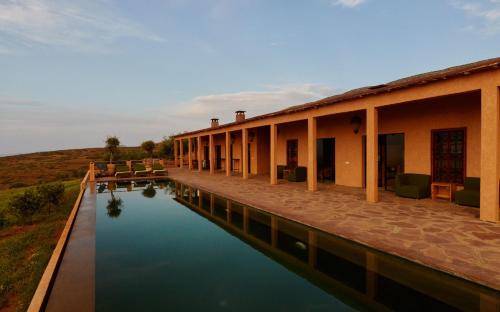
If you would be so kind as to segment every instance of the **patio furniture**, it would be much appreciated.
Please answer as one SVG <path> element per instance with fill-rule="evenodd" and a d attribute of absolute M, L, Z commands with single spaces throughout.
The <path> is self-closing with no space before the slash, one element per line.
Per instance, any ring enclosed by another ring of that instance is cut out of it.
<path fill-rule="evenodd" d="M 404 197 L 419 199 L 429 197 L 430 193 L 431 178 L 429 175 L 421 174 L 406 173 L 404 174 L 400 174 L 396 176 L 395 192 L 397 196 Z"/>
<path fill-rule="evenodd" d="M 152 174 L 155 175 L 167 175 L 167 171 L 161 164 L 155 163 L 152 168 Z"/>
<path fill-rule="evenodd" d="M 480 178 L 474 177 L 466 177 L 464 180 L 464 189 L 459 191 L 455 192 L 455 202 L 460 205 L 476 207 L 480 207 Z"/>
<path fill-rule="evenodd" d="M 134 175 L 137 176 L 147 176 L 147 175 L 149 172 L 149 170 L 147 170 L 144 164 L 140 163 L 137 163 L 133 165 Z"/>
<path fill-rule="evenodd" d="M 131 176 L 132 173 L 127 165 L 117 165 L 116 168 L 115 177 L 118 178 L 123 177 L 127 177 Z"/>
<path fill-rule="evenodd" d="M 102 177 L 107 175 L 107 167 L 106 163 L 96 163 L 94 164 L 94 168 L 95 176 L 98 177 Z"/>
<path fill-rule="evenodd" d="M 292 169 L 288 176 L 288 181 L 293 182 L 303 182 L 307 180 L 307 167 L 296 167 L 293 171 Z"/>
<path fill-rule="evenodd" d="M 280 179 L 284 179 L 284 171 L 286 168 L 286 166 L 284 165 L 278 165 L 277 168 L 277 178 Z"/>
<path fill-rule="evenodd" d="M 433 182 L 431 185 L 431 194 L 432 199 L 445 199 L 451 201 L 452 201 L 457 188 L 455 183 L 441 182 Z"/>

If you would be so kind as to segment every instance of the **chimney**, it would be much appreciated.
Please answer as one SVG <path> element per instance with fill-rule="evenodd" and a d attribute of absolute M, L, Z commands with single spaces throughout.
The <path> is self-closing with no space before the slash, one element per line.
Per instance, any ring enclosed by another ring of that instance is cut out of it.
<path fill-rule="evenodd" d="M 212 118 L 211 121 L 211 127 L 214 128 L 219 126 L 219 119 L 217 118 Z"/>
<path fill-rule="evenodd" d="M 235 112 L 236 113 L 236 117 L 235 121 L 237 122 L 241 122 L 245 120 L 245 111 L 240 110 Z"/>

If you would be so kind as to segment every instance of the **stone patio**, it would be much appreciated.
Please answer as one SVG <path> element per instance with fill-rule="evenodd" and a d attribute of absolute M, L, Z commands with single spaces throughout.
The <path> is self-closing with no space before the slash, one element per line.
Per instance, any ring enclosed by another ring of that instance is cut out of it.
<path fill-rule="evenodd" d="M 267 177 L 252 177 L 245 182 L 240 176 L 227 177 L 222 173 L 211 176 L 206 172 L 189 171 L 185 169 L 169 168 L 170 177 L 176 180 L 273 213 L 366 245 L 385 252 L 397 255 L 436 269 L 500 290 L 500 224 L 484 222 L 478 219 L 479 209 L 463 207 L 444 201 L 434 201 L 430 199 L 416 200 L 396 197 L 392 192 L 380 191 L 380 202 L 374 204 L 366 203 L 363 189 L 319 183 L 319 192 L 308 192 L 306 183 L 290 183 L 282 181 L 276 186 L 269 185 Z"/>

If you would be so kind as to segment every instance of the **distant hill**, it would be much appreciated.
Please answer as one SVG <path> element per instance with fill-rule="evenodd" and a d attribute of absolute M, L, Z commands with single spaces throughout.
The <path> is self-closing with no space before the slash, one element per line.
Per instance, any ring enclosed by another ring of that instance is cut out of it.
<path fill-rule="evenodd" d="M 3 189 L 34 185 L 43 182 L 48 182 L 60 180 L 68 180 L 83 177 L 88 169 L 89 162 L 94 161 L 100 161 L 105 159 L 106 155 L 104 148 L 85 148 L 83 149 L 75 149 L 41 152 L 0 157 L 0 189 Z M 120 147 L 122 154 L 138 155 L 142 152 L 139 147 Z"/>

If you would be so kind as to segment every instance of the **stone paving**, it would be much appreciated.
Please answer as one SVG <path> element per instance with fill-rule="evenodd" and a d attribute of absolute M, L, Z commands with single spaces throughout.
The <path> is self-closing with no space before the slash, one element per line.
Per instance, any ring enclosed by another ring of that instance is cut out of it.
<path fill-rule="evenodd" d="M 366 203 L 364 189 L 319 183 L 319 192 L 308 192 L 305 183 L 290 183 L 282 181 L 277 185 L 271 186 L 266 177 L 252 177 L 245 182 L 240 176 L 227 177 L 222 173 L 211 176 L 206 172 L 190 172 L 186 169 L 173 168 L 168 171 L 172 179 L 213 192 L 236 201 L 247 204 L 369 246 L 382 251 L 400 256 L 442 271 L 500 290 L 500 224 L 479 221 L 479 209 L 462 207 L 446 201 L 426 199 L 419 200 L 400 198 L 389 192 L 379 191 L 380 202 L 374 204 Z"/>

